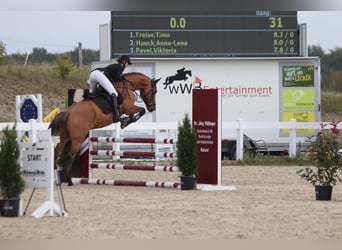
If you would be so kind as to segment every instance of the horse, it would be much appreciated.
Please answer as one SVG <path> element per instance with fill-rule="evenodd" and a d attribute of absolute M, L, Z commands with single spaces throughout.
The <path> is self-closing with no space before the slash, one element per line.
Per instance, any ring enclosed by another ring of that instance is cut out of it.
<path fill-rule="evenodd" d="M 57 159 L 69 140 L 71 143 L 70 149 L 66 157 L 66 174 L 68 186 L 72 186 L 73 184 L 71 179 L 72 163 L 79 150 L 82 143 L 86 138 L 90 129 L 100 128 L 109 125 L 113 122 L 113 112 L 104 113 L 98 105 L 92 99 L 85 99 L 81 101 L 74 103 L 65 111 L 60 112 L 51 122 L 49 126 L 52 135 L 60 137 L 60 141 L 55 148 L 55 165 Z M 131 123 L 136 121 L 144 115 L 146 111 L 145 108 L 141 107 L 135 105 L 136 95 L 135 91 L 140 90 L 140 96 L 144 102 L 148 111 L 153 112 L 156 108 L 155 96 L 157 92 L 157 83 L 160 79 L 152 79 L 141 73 L 126 73 L 123 80 L 112 82 L 119 94 L 122 103 L 118 103 L 118 108 L 120 115 L 124 114 L 128 116 L 120 121 L 122 129 Z"/>

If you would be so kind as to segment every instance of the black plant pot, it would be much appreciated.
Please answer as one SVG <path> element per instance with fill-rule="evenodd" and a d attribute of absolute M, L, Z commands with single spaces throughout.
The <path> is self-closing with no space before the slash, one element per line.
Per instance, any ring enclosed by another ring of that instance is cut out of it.
<path fill-rule="evenodd" d="M 0 202 L 0 215 L 4 217 L 15 217 L 19 216 L 20 202 L 20 198 L 9 198 L 7 199 L 1 199 Z"/>
<path fill-rule="evenodd" d="M 181 184 L 181 190 L 191 190 L 196 189 L 196 177 L 194 176 L 180 176 Z"/>
<path fill-rule="evenodd" d="M 331 200 L 333 186 L 320 185 L 316 185 L 315 188 L 316 201 L 317 200 Z"/>

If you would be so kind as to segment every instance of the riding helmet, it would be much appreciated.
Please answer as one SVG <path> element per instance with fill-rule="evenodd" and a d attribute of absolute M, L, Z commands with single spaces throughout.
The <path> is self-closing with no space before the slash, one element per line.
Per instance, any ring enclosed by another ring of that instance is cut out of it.
<path fill-rule="evenodd" d="M 117 60 L 119 63 L 124 63 L 127 62 L 130 66 L 132 64 L 129 56 L 127 55 L 120 55 Z"/>

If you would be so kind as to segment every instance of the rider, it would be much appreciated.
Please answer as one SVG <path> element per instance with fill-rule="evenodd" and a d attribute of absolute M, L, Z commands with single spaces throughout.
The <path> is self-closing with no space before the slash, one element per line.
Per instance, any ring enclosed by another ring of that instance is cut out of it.
<path fill-rule="evenodd" d="M 125 55 L 122 55 L 117 58 L 117 63 L 109 64 L 108 66 L 101 68 L 97 68 L 91 71 L 88 82 L 90 86 L 89 93 L 94 96 L 97 83 L 99 84 L 110 94 L 113 107 L 113 121 L 116 122 L 120 121 L 120 117 L 117 105 L 117 98 L 118 94 L 111 81 L 124 80 L 122 74 L 124 70 L 127 66 L 132 64 L 129 56 Z"/>

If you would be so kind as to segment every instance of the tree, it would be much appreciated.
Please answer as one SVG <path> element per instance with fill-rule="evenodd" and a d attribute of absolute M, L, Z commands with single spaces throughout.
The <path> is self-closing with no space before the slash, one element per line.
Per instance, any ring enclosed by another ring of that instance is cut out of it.
<path fill-rule="evenodd" d="M 56 58 L 55 62 L 56 68 L 61 78 L 62 79 L 64 80 L 69 74 L 73 67 L 70 56 L 66 54 L 65 54 L 61 56 L 58 55 Z"/>
<path fill-rule="evenodd" d="M 0 193 L 3 198 L 17 198 L 21 193 L 24 189 L 25 183 L 21 175 L 21 167 L 18 161 L 20 154 L 20 149 L 17 140 L 16 124 L 12 127 L 6 126 L 3 131 L 4 135 L 0 143 Z"/>
<path fill-rule="evenodd" d="M 316 56 L 321 58 L 325 56 L 324 50 L 318 45 L 311 45 L 313 46 L 308 46 L 308 52 L 309 56 Z"/>
<path fill-rule="evenodd" d="M 1 40 L 0 43 L 0 65 L 5 61 L 6 55 L 6 50 L 5 45 Z"/>
<path fill-rule="evenodd" d="M 336 48 L 332 50 L 330 50 L 330 55 L 327 62 L 327 67 L 331 70 L 329 71 L 340 70 L 338 71 L 342 70 L 342 63 L 341 65 L 342 57 L 342 48 Z"/>
<path fill-rule="evenodd" d="M 178 134 L 176 146 L 177 148 L 177 165 L 182 173 L 183 176 L 191 176 L 196 174 L 197 172 L 198 159 L 196 141 L 196 134 L 195 130 L 192 126 L 188 114 L 185 114 L 182 124 L 179 124 L 178 129 Z"/>
<path fill-rule="evenodd" d="M 49 54 L 45 48 L 33 48 L 33 52 L 31 53 L 29 57 L 29 61 L 32 63 L 40 63 L 45 62 L 50 63 L 54 61 L 56 57 L 54 54 Z"/>
<path fill-rule="evenodd" d="M 83 64 L 86 65 L 90 65 L 92 62 L 100 60 L 99 59 L 99 51 L 97 50 L 84 49 L 82 50 L 83 58 Z M 70 52 L 72 62 L 75 64 L 77 64 L 79 59 L 78 48 L 75 48 L 74 50 Z"/>

